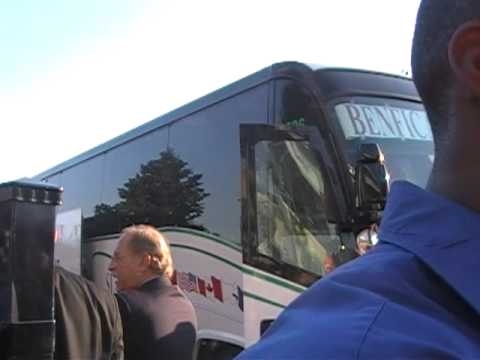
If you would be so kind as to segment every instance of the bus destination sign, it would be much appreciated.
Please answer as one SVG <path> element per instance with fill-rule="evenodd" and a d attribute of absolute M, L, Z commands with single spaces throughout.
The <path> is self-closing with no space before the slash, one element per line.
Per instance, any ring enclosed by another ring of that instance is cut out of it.
<path fill-rule="evenodd" d="M 432 141 L 432 135 L 427 117 L 424 111 L 407 108 L 395 107 L 387 105 L 375 105 L 355 103 L 343 103 L 335 106 L 335 110 L 340 122 L 344 134 L 347 139 L 364 138 L 372 138 L 395 139 L 425 141 Z"/>

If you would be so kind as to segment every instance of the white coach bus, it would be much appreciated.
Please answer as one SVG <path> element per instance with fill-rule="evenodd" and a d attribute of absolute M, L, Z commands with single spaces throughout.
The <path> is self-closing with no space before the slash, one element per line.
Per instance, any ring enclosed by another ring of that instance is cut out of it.
<path fill-rule="evenodd" d="M 273 65 L 158 118 L 38 175 L 35 179 L 63 186 L 65 204 L 59 209 L 57 222 L 64 255 L 70 256 L 65 264 L 104 287 L 113 287 L 107 268 L 121 228 L 134 223 L 148 223 L 160 229 L 171 244 L 176 271 L 173 280 L 188 294 L 196 309 L 199 321 L 197 359 L 228 359 L 258 340 L 262 333 L 285 307 L 307 287 L 326 273 L 361 254 L 376 241 L 372 231 L 380 220 L 389 182 L 403 178 L 424 187 L 433 162 L 433 141 L 427 118 L 411 79 L 381 73 L 339 68 L 324 68 L 291 62 Z"/>

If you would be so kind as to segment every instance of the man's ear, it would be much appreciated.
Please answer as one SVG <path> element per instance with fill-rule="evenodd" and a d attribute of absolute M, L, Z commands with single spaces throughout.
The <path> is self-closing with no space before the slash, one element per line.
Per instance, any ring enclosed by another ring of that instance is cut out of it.
<path fill-rule="evenodd" d="M 449 63 L 456 79 L 462 83 L 466 90 L 473 94 L 480 97 L 480 21 L 475 20 L 466 23 L 459 27 L 450 39 L 448 51 Z"/>
<path fill-rule="evenodd" d="M 142 256 L 141 260 L 141 264 L 143 268 L 149 268 L 151 263 L 152 257 L 150 254 L 146 253 L 145 252 Z"/>

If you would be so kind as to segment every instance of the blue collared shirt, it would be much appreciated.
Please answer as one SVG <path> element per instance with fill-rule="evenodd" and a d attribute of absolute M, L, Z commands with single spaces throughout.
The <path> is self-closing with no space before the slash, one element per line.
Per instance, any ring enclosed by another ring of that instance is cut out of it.
<path fill-rule="evenodd" d="M 415 359 L 480 358 L 480 215 L 446 199 L 405 182 L 397 182 L 392 186 L 380 231 L 380 243 L 366 255 L 339 268 L 315 284 L 287 307 L 257 344 L 244 351 L 237 359 L 390 359 L 394 358 Z"/>

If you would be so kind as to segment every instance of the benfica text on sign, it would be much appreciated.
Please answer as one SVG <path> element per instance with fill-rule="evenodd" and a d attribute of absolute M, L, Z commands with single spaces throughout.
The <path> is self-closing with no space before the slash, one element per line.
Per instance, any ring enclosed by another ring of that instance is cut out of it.
<path fill-rule="evenodd" d="M 373 105 L 354 103 L 343 103 L 335 106 L 335 110 L 340 122 L 344 134 L 347 139 L 362 138 L 366 137 L 377 138 L 411 140 L 428 141 L 432 141 L 432 135 L 426 113 L 422 111 L 385 105 Z"/>

